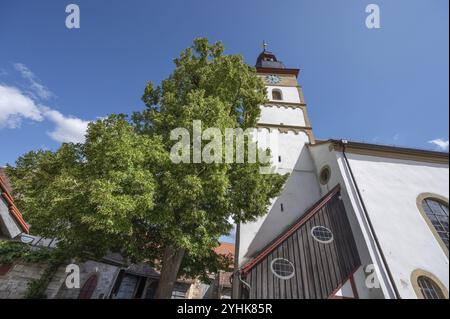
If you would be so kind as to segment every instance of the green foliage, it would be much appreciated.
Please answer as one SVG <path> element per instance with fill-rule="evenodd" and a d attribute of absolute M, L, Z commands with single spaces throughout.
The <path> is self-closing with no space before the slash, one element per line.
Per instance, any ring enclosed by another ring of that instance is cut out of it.
<path fill-rule="evenodd" d="M 16 202 L 35 232 L 47 237 L 61 239 L 59 249 L 69 256 L 85 258 L 100 257 L 109 252 L 118 252 L 132 261 L 146 261 L 161 260 L 164 246 L 187 251 L 180 272 L 192 276 L 227 268 L 230 262 L 213 252 L 219 237 L 229 233 L 233 226 L 229 221 L 231 216 L 237 222 L 251 221 L 266 213 L 271 199 L 280 192 L 286 176 L 259 174 L 262 164 L 175 164 L 170 161 L 169 152 L 175 141 L 170 141 L 170 130 L 181 127 L 192 130 L 192 120 L 201 120 L 203 127 L 217 127 L 223 134 L 226 128 L 254 128 L 260 115 L 260 105 L 266 102 L 265 87 L 252 68 L 246 65 L 240 55 L 224 55 L 222 43 L 211 44 L 203 38 L 195 40 L 193 46 L 187 49 L 174 61 L 176 67 L 173 73 L 156 88 L 149 81 L 142 97 L 146 109 L 133 114 L 130 121 L 123 115 L 113 115 L 89 124 L 85 144 L 63 144 L 56 152 L 46 151 L 29 152 L 17 160 L 15 167 L 7 168 L 16 192 Z"/>
<path fill-rule="evenodd" d="M 7 241 L 0 241 L 0 263 L 11 263 L 15 262 L 36 263 L 46 265 L 44 272 L 39 279 L 33 280 L 28 284 L 28 287 L 25 298 L 38 299 L 46 298 L 45 293 L 44 293 L 51 279 L 62 261 L 63 256 L 56 251 L 43 247 L 32 247 L 17 242 Z"/>
<path fill-rule="evenodd" d="M 22 261 L 20 262 L 34 263 L 47 262 L 53 259 L 54 255 L 50 249 L 44 248 L 31 248 L 31 247 L 17 242 L 7 241 L 0 241 L 0 264 L 3 263 L 7 264 Z"/>
<path fill-rule="evenodd" d="M 30 299 L 46 299 L 47 297 L 45 291 L 61 263 L 55 260 L 53 260 L 48 264 L 40 278 L 32 281 L 28 283 L 28 288 L 25 295 L 25 298 Z"/>

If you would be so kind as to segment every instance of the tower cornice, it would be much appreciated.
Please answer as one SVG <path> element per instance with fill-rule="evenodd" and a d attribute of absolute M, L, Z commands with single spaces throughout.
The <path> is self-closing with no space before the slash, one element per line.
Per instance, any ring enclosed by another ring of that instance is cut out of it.
<path fill-rule="evenodd" d="M 265 73 L 284 74 L 295 75 L 295 77 L 299 77 L 298 76 L 300 69 L 296 69 L 278 68 L 258 67 L 256 67 L 257 73 Z"/>

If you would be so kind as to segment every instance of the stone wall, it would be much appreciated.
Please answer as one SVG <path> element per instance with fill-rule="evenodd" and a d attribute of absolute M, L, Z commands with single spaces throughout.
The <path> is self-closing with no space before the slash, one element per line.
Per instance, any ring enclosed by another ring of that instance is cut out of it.
<path fill-rule="evenodd" d="M 121 268 L 116 266 L 94 261 L 88 261 L 79 265 L 80 269 L 80 288 L 67 288 L 65 282 L 67 277 L 66 268 L 68 264 L 61 265 L 52 277 L 45 291 L 46 299 L 77 299 L 83 286 L 91 276 L 97 276 L 97 283 L 90 299 L 104 299 L 109 298 L 119 272 Z M 25 297 L 30 281 L 40 279 L 47 266 L 43 263 L 18 263 L 14 264 L 4 275 L 0 275 L 0 299 L 21 299 Z M 217 298 L 218 280 L 217 276 L 212 287 L 197 280 L 181 280 L 180 283 L 188 283 L 190 286 L 186 294 L 187 299 Z M 136 266 L 129 269 L 135 270 Z M 148 271 L 142 273 L 147 275 Z"/>
<path fill-rule="evenodd" d="M 9 271 L 4 275 L 0 276 L 0 299 L 17 299 L 24 298 L 28 289 L 28 285 L 32 280 L 39 279 L 45 270 L 46 266 L 45 264 L 15 263 Z"/>
<path fill-rule="evenodd" d="M 77 299 L 81 289 L 86 281 L 93 275 L 97 275 L 97 285 L 92 295 L 91 299 L 108 298 L 118 272 L 119 268 L 114 266 L 93 261 L 88 261 L 80 265 L 80 288 L 68 289 L 65 285 L 65 280 L 67 276 L 66 269 L 66 265 L 60 266 L 52 278 L 47 287 L 45 293 L 48 299 Z M 45 270 L 46 265 L 42 263 L 28 264 L 30 263 L 15 263 L 5 275 L 0 275 L 0 299 L 20 299 L 25 297 L 28 288 L 28 284 L 33 280 L 40 279 Z"/>

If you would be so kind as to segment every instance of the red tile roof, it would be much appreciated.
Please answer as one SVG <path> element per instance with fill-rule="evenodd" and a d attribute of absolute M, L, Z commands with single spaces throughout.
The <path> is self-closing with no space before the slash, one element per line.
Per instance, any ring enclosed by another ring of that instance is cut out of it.
<path fill-rule="evenodd" d="M 219 255 L 222 255 L 226 257 L 231 259 L 230 262 L 229 268 L 232 269 L 233 269 L 234 265 L 234 259 L 235 249 L 235 245 L 231 243 L 220 243 L 220 245 L 213 250 Z"/>
<path fill-rule="evenodd" d="M 10 214 L 15 220 L 24 233 L 29 233 L 29 227 L 23 218 L 23 216 L 14 203 L 12 196 L 10 195 L 11 187 L 8 180 L 3 168 L 0 168 L 0 193 L 1 197 L 5 200 L 8 206 Z"/>
<path fill-rule="evenodd" d="M 235 245 L 231 243 L 220 243 L 220 246 L 219 246 L 214 250 L 217 254 L 226 256 L 234 258 L 235 249 Z"/>
<path fill-rule="evenodd" d="M 8 177 L 6 176 L 5 169 L 2 167 L 0 167 L 0 179 L 2 179 L 5 186 L 8 192 L 11 193 L 12 191 L 12 190 Z"/>

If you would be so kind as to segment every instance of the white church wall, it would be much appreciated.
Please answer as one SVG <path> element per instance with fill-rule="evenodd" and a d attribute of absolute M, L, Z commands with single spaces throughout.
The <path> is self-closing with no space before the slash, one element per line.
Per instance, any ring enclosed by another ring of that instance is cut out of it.
<path fill-rule="evenodd" d="M 273 200 L 268 214 L 251 223 L 243 224 L 240 227 L 239 242 L 239 265 L 241 266 L 245 264 L 272 241 L 279 236 L 296 221 L 302 216 L 304 212 L 314 204 L 320 197 L 320 193 L 313 163 L 308 149 L 303 144 L 308 141 L 307 135 L 301 132 L 297 135 L 291 131 L 286 134 L 280 134 L 280 148 L 281 164 L 276 157 L 273 162 L 277 164 L 277 171 L 282 174 L 287 173 L 291 173 L 280 196 Z M 267 135 L 267 130 L 261 130 L 260 133 L 265 131 Z"/>
<path fill-rule="evenodd" d="M 269 107 L 265 106 L 261 106 L 261 114 L 259 122 L 261 123 L 278 125 L 282 124 L 290 126 L 306 126 L 304 116 L 302 109 L 298 108 L 289 108 L 273 106 Z"/>
<path fill-rule="evenodd" d="M 349 161 L 360 189 L 369 214 L 390 268 L 393 274 L 399 292 L 403 298 L 417 298 L 412 286 L 411 279 L 412 272 L 417 269 L 422 269 L 435 275 L 449 289 L 449 267 L 448 258 L 434 236 L 417 208 L 416 200 L 419 195 L 426 192 L 438 194 L 448 199 L 449 195 L 449 174 L 448 165 L 427 163 L 354 154 L 348 154 Z"/>
<path fill-rule="evenodd" d="M 293 86 L 267 86 L 268 98 L 270 100 L 276 102 L 301 103 L 297 87 Z M 272 89 L 276 89 L 281 91 L 282 95 L 282 101 L 276 100 L 277 101 L 272 100 Z"/>
<path fill-rule="evenodd" d="M 355 298 L 350 280 L 347 280 L 344 284 L 334 295 L 340 297 Z"/>

